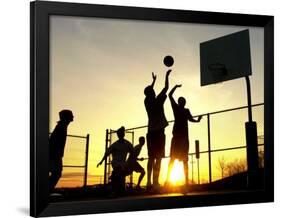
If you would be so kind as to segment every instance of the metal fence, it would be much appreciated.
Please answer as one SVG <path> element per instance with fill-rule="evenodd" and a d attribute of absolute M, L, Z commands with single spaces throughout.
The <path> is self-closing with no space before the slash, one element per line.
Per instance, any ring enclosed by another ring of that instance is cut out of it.
<path fill-rule="evenodd" d="M 190 144 L 189 153 L 189 176 L 193 183 L 209 183 L 221 178 L 221 173 L 218 169 L 219 165 L 218 163 L 220 159 L 224 159 L 228 163 L 237 161 L 246 162 L 246 147 L 245 124 L 247 118 L 248 106 L 244 106 L 203 114 L 201 114 L 203 117 L 200 123 L 189 123 L 189 140 Z M 263 136 L 264 128 L 264 103 L 252 105 L 253 115 L 253 120 L 257 122 L 258 130 L 258 141 L 259 151 L 262 155 L 264 148 Z M 133 145 L 137 144 L 138 137 L 142 136 L 146 136 L 147 126 L 141 126 L 137 127 L 126 129 L 126 133 L 125 138 L 130 141 Z M 172 136 L 173 121 L 169 121 L 169 126 L 165 129 L 166 139 L 166 154 L 170 153 L 169 149 Z M 107 149 L 117 138 L 115 130 L 108 129 L 106 132 L 106 138 L 105 149 Z M 111 159 L 109 158 L 105 160 L 104 171 L 104 184 L 108 183 L 108 179 L 111 172 Z M 163 158 L 161 167 L 160 178 L 164 178 L 167 173 L 167 167 L 169 160 L 169 155 Z M 139 157 L 145 157 L 145 161 L 140 164 L 146 169 L 147 157 L 147 151 L 145 145 Z M 196 160 L 195 153 L 195 141 L 199 139 L 200 149 L 200 158 Z M 136 183 L 137 177 L 132 175 L 127 181 L 131 183 Z M 198 176 L 193 176 L 195 172 Z M 199 115 L 193 116 L 198 118 Z M 145 182 L 146 178 L 142 181 Z"/>
<path fill-rule="evenodd" d="M 56 187 L 58 188 L 71 187 L 87 187 L 88 169 L 89 144 L 90 139 L 90 135 L 88 133 L 86 136 L 72 135 L 67 135 L 67 139 L 66 142 L 64 155 L 63 160 L 63 169 L 62 176 L 59 181 Z"/>

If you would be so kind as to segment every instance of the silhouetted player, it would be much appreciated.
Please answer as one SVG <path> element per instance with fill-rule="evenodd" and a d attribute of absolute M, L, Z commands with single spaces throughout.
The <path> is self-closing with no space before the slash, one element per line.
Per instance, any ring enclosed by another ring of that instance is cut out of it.
<path fill-rule="evenodd" d="M 125 188 L 125 178 L 127 171 L 127 167 L 126 162 L 127 154 L 133 152 L 133 146 L 130 142 L 125 139 L 124 140 L 125 133 L 125 129 L 123 126 L 117 130 L 117 132 L 118 140 L 111 145 L 107 150 L 104 155 L 102 159 L 98 164 L 97 167 L 99 167 L 107 157 L 111 154 L 112 156 L 112 162 L 111 162 L 113 170 L 111 177 L 111 179 L 113 187 L 114 192 L 123 192 Z"/>
<path fill-rule="evenodd" d="M 169 126 L 165 116 L 164 111 L 164 103 L 166 99 L 166 94 L 169 87 L 169 77 L 171 70 L 168 70 L 166 74 L 165 85 L 157 97 L 153 88 L 156 80 L 156 76 L 152 73 L 153 81 L 151 85 L 145 88 L 144 93 L 146 97 L 145 98 L 144 102 L 148 117 L 148 126 L 147 141 L 148 157 L 147 174 L 148 172 L 147 179 L 147 188 L 151 187 L 151 175 L 153 170 L 153 186 L 158 188 L 159 184 L 158 179 L 159 179 L 159 175 L 161 164 L 161 160 L 165 155 L 165 135 L 164 131 L 166 126 Z"/>
<path fill-rule="evenodd" d="M 62 174 L 63 167 L 62 166 L 62 162 L 66 140 L 67 134 L 67 128 L 70 122 L 72 122 L 74 117 L 71 110 L 63 110 L 59 112 L 59 115 L 60 119 L 58 122 L 55 128 L 51 134 L 49 140 L 50 149 L 49 156 L 50 161 L 49 162 L 49 192 L 51 193 L 54 189 Z"/>
<path fill-rule="evenodd" d="M 182 161 L 184 166 L 185 180 L 186 186 L 188 183 L 188 161 L 189 145 L 188 122 L 188 121 L 195 122 L 200 122 L 203 116 L 199 116 L 197 120 L 193 119 L 193 117 L 191 114 L 189 109 L 185 108 L 186 101 L 185 98 L 181 97 L 178 98 L 178 103 L 176 103 L 173 97 L 173 94 L 175 90 L 179 87 L 181 87 L 181 85 L 177 85 L 173 87 L 174 88 L 170 91 L 169 96 L 170 99 L 175 121 L 174 122 L 173 131 L 173 135 L 171 143 L 170 155 L 170 159 L 166 183 L 167 184 L 170 176 L 171 170 L 173 166 L 174 160 L 177 159 L 180 161 Z"/>
<path fill-rule="evenodd" d="M 140 185 L 143 178 L 145 174 L 145 170 L 144 169 L 137 161 L 142 161 L 145 159 L 143 158 L 138 158 L 139 155 L 143 146 L 145 143 L 145 138 L 143 137 L 139 137 L 139 144 L 137 145 L 133 148 L 133 152 L 129 155 L 129 157 L 127 161 L 128 173 L 127 175 L 129 175 L 133 173 L 134 171 L 140 173 L 139 180 L 138 178 L 137 188 L 140 188 Z"/>

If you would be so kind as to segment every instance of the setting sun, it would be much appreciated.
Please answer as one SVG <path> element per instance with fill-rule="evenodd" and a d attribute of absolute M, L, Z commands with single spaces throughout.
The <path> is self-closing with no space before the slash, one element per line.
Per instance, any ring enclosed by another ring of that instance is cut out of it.
<path fill-rule="evenodd" d="M 173 185 L 183 185 L 185 182 L 184 170 L 182 162 L 180 162 L 177 160 L 175 160 L 171 173 L 169 180 L 169 182 Z"/>

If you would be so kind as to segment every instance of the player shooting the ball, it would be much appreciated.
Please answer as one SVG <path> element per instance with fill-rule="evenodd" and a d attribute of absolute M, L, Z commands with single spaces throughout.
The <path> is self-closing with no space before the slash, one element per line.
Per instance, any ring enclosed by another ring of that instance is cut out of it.
<path fill-rule="evenodd" d="M 151 182 L 151 175 L 153 170 L 153 188 L 157 188 L 160 186 L 158 181 L 160 172 L 161 162 L 162 158 L 165 157 L 165 129 L 168 125 L 167 119 L 166 119 L 164 111 L 164 104 L 167 97 L 166 93 L 167 93 L 169 86 L 169 77 L 171 70 L 166 71 L 165 85 L 161 92 L 156 96 L 154 89 L 154 85 L 156 80 L 156 75 L 152 74 L 153 79 L 152 84 L 146 87 L 144 91 L 145 97 L 146 95 L 144 102 L 148 117 L 148 121 L 147 144 L 148 155 L 147 176 L 147 188 L 149 189 L 152 187 Z"/>

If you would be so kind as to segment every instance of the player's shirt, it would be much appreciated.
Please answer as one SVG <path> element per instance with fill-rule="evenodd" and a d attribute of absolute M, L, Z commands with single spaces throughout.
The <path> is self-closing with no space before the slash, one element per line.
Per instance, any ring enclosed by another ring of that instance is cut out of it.
<path fill-rule="evenodd" d="M 164 90 L 162 90 L 156 98 L 150 98 L 146 97 L 144 102 L 148 117 L 148 131 L 156 131 L 164 128 L 169 125 L 168 124 L 164 112 L 164 103 L 166 99 L 167 96 Z"/>
<path fill-rule="evenodd" d="M 189 110 L 189 109 L 182 108 L 175 102 L 173 98 L 170 98 L 172 107 L 175 120 L 174 122 L 173 131 L 173 135 L 186 135 L 188 138 L 188 119 L 189 121 L 192 117 L 192 116 Z"/>
<path fill-rule="evenodd" d="M 141 151 L 142 147 L 142 145 L 137 145 L 133 148 L 133 152 L 129 155 L 129 157 L 127 161 L 130 163 L 137 161 L 137 157 L 138 157 Z"/>
<path fill-rule="evenodd" d="M 122 166 L 126 163 L 127 154 L 133 152 L 133 146 L 130 142 L 125 139 L 121 140 L 118 140 L 111 145 L 108 150 L 108 151 L 112 156 L 112 164 L 113 168 L 117 167 Z"/>
<path fill-rule="evenodd" d="M 62 158 L 64 154 L 64 150 L 66 141 L 67 133 L 67 125 L 60 121 L 59 121 L 50 136 L 49 141 L 50 150 L 49 151 L 49 156 L 51 160 L 57 160 Z"/>

